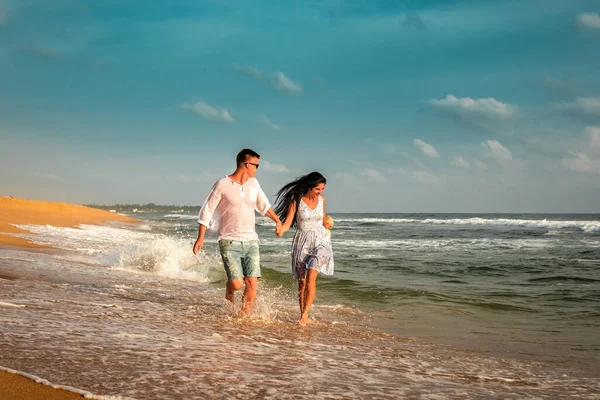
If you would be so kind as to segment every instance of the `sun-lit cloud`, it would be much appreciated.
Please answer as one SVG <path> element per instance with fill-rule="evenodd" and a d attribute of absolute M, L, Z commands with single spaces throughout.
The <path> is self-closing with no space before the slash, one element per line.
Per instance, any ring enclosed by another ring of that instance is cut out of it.
<path fill-rule="evenodd" d="M 513 158 L 512 153 L 508 149 L 503 146 L 496 140 L 487 140 L 482 143 L 482 145 L 486 151 L 486 154 L 493 159 L 499 164 L 506 167 L 512 164 Z"/>
<path fill-rule="evenodd" d="M 65 183 L 64 179 L 54 174 L 45 172 L 47 173 L 36 172 L 35 174 L 34 172 L 34 176 L 40 179 L 48 181 L 60 183 Z"/>
<path fill-rule="evenodd" d="M 285 165 L 279 164 L 273 164 L 268 161 L 264 160 L 259 164 L 264 168 L 264 170 L 277 173 L 284 173 L 292 171 L 287 167 Z"/>
<path fill-rule="evenodd" d="M 476 168 L 484 170 L 488 169 L 488 168 L 487 164 L 486 164 L 481 161 L 477 159 L 475 159 L 473 163 L 473 164 Z"/>
<path fill-rule="evenodd" d="M 575 99 L 575 102 L 555 104 L 554 107 L 575 119 L 584 121 L 595 120 L 600 120 L 600 97 L 580 97 Z"/>
<path fill-rule="evenodd" d="M 590 174 L 600 174 L 600 127 L 586 127 L 584 130 L 584 134 L 587 140 L 582 144 L 586 151 L 570 151 L 571 156 L 566 158 L 561 159 L 561 164 L 569 170 L 576 172 Z"/>
<path fill-rule="evenodd" d="M 240 73 L 244 74 L 253 78 L 259 80 L 263 79 L 264 75 L 264 74 L 260 69 L 250 66 L 244 66 L 236 64 L 232 64 L 232 69 Z"/>
<path fill-rule="evenodd" d="M 434 158 L 438 158 L 440 157 L 438 153 L 434 147 L 428 144 L 417 138 L 416 137 L 413 141 L 413 142 L 425 155 Z"/>
<path fill-rule="evenodd" d="M 375 169 L 371 168 L 365 168 L 361 173 L 361 175 L 368 179 L 377 183 L 386 183 L 388 180 L 381 172 Z"/>
<path fill-rule="evenodd" d="M 447 114 L 464 122 L 474 122 L 481 119 L 489 120 L 494 119 L 504 120 L 514 117 L 518 111 L 518 106 L 505 103 L 503 103 L 492 98 L 473 99 L 469 97 L 459 98 L 449 94 L 445 98 L 441 99 L 430 99 L 425 102 L 427 105 Z"/>
<path fill-rule="evenodd" d="M 581 13 L 577 18 L 577 22 L 580 27 L 588 29 L 600 30 L 600 15 L 596 13 L 590 12 L 588 13 Z"/>
<path fill-rule="evenodd" d="M 600 153 L 600 127 L 586 127 L 584 130 L 584 134 L 589 137 L 589 142 L 587 147 L 590 151 Z"/>
<path fill-rule="evenodd" d="M 281 127 L 279 125 L 272 123 L 266 115 L 259 115 L 258 118 L 259 121 L 273 130 L 277 131 L 281 131 Z"/>
<path fill-rule="evenodd" d="M 293 81 L 289 78 L 285 76 L 282 72 L 276 72 L 275 74 L 274 87 L 278 90 L 285 92 L 291 93 L 293 94 L 302 92 L 303 88 L 300 84 Z"/>
<path fill-rule="evenodd" d="M 421 171 L 415 171 L 412 175 L 412 179 L 417 182 L 419 183 L 431 185 L 435 185 L 440 183 L 440 179 L 435 175 L 429 172 L 419 170 Z"/>
<path fill-rule="evenodd" d="M 179 106 L 183 109 L 188 110 L 196 114 L 201 116 L 206 119 L 224 122 L 235 122 L 235 121 L 228 111 L 227 109 L 219 109 L 214 107 L 203 101 L 197 101 L 193 103 L 186 102 Z"/>
<path fill-rule="evenodd" d="M 451 166 L 458 168 L 469 168 L 471 167 L 470 163 L 465 160 L 462 156 L 455 156 L 451 162 L 450 163 Z"/>
<path fill-rule="evenodd" d="M 290 78 L 286 76 L 283 72 L 279 71 L 272 73 L 265 72 L 258 68 L 252 66 L 246 65 L 232 64 L 232 69 L 237 72 L 250 77 L 270 87 L 279 91 L 291 94 L 297 94 L 302 92 L 303 88 L 301 84 L 294 81 Z"/>
<path fill-rule="evenodd" d="M 587 154 L 579 152 L 572 152 L 572 157 L 562 159 L 561 164 L 566 168 L 572 171 L 581 173 L 592 174 L 596 174 L 600 175 L 600 159 L 594 159 L 590 158 Z"/>

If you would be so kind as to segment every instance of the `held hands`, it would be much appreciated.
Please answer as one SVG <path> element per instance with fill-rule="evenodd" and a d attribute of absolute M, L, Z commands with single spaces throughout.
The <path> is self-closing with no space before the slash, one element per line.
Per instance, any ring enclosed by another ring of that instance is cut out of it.
<path fill-rule="evenodd" d="M 278 237 L 282 237 L 283 233 L 284 233 L 284 229 L 282 224 L 280 223 L 282 222 L 278 222 L 277 224 L 276 222 L 276 236 Z"/>

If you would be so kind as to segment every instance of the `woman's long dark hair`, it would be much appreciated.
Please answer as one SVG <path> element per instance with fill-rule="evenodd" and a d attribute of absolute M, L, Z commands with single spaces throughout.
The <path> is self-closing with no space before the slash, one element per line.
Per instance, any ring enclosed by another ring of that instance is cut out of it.
<path fill-rule="evenodd" d="M 311 189 L 322 183 L 326 185 L 326 178 L 318 172 L 313 172 L 300 177 L 285 185 L 277 192 L 274 210 L 283 224 L 284 224 L 290 205 L 295 202 L 297 208 L 302 197 Z M 295 227 L 297 211 L 294 215 L 291 226 Z"/>

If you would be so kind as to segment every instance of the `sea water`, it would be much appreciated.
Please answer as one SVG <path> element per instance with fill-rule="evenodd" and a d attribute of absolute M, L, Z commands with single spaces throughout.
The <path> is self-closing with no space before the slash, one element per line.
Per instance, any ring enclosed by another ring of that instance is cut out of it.
<path fill-rule="evenodd" d="M 77 227 L 22 226 L 36 235 L 24 235 L 33 242 L 54 246 L 51 252 L 27 252 L 12 248 L 0 249 L 0 366 L 34 374 L 53 382 L 107 395 L 141 399 L 222 398 L 594 398 L 600 397 L 600 215 L 334 214 L 335 224 L 332 234 L 336 271 L 333 277 L 319 277 L 311 325 L 299 327 L 296 282 L 290 278 L 291 231 L 279 240 L 269 219 L 257 217 L 257 230 L 261 240 L 262 277 L 253 315 L 245 319 L 223 299 L 225 278 L 215 238 L 209 237 L 201 254 L 195 257 L 190 250 L 197 234 L 196 215 L 180 213 L 137 213 L 143 224 Z"/>

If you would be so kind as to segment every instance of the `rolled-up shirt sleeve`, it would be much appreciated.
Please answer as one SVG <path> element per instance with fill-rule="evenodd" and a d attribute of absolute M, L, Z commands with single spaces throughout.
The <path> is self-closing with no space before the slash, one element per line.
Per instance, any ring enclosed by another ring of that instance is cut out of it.
<path fill-rule="evenodd" d="M 221 199 L 221 193 L 219 189 L 216 184 L 215 184 L 208 195 L 203 204 L 200 210 L 198 219 L 198 223 L 203 225 L 209 228 L 215 211 Z"/>
<path fill-rule="evenodd" d="M 271 208 L 271 205 L 266 195 L 260 186 L 257 181 L 257 187 L 258 191 L 257 195 L 256 210 L 258 212 L 263 216 L 265 215 L 267 211 Z"/>

